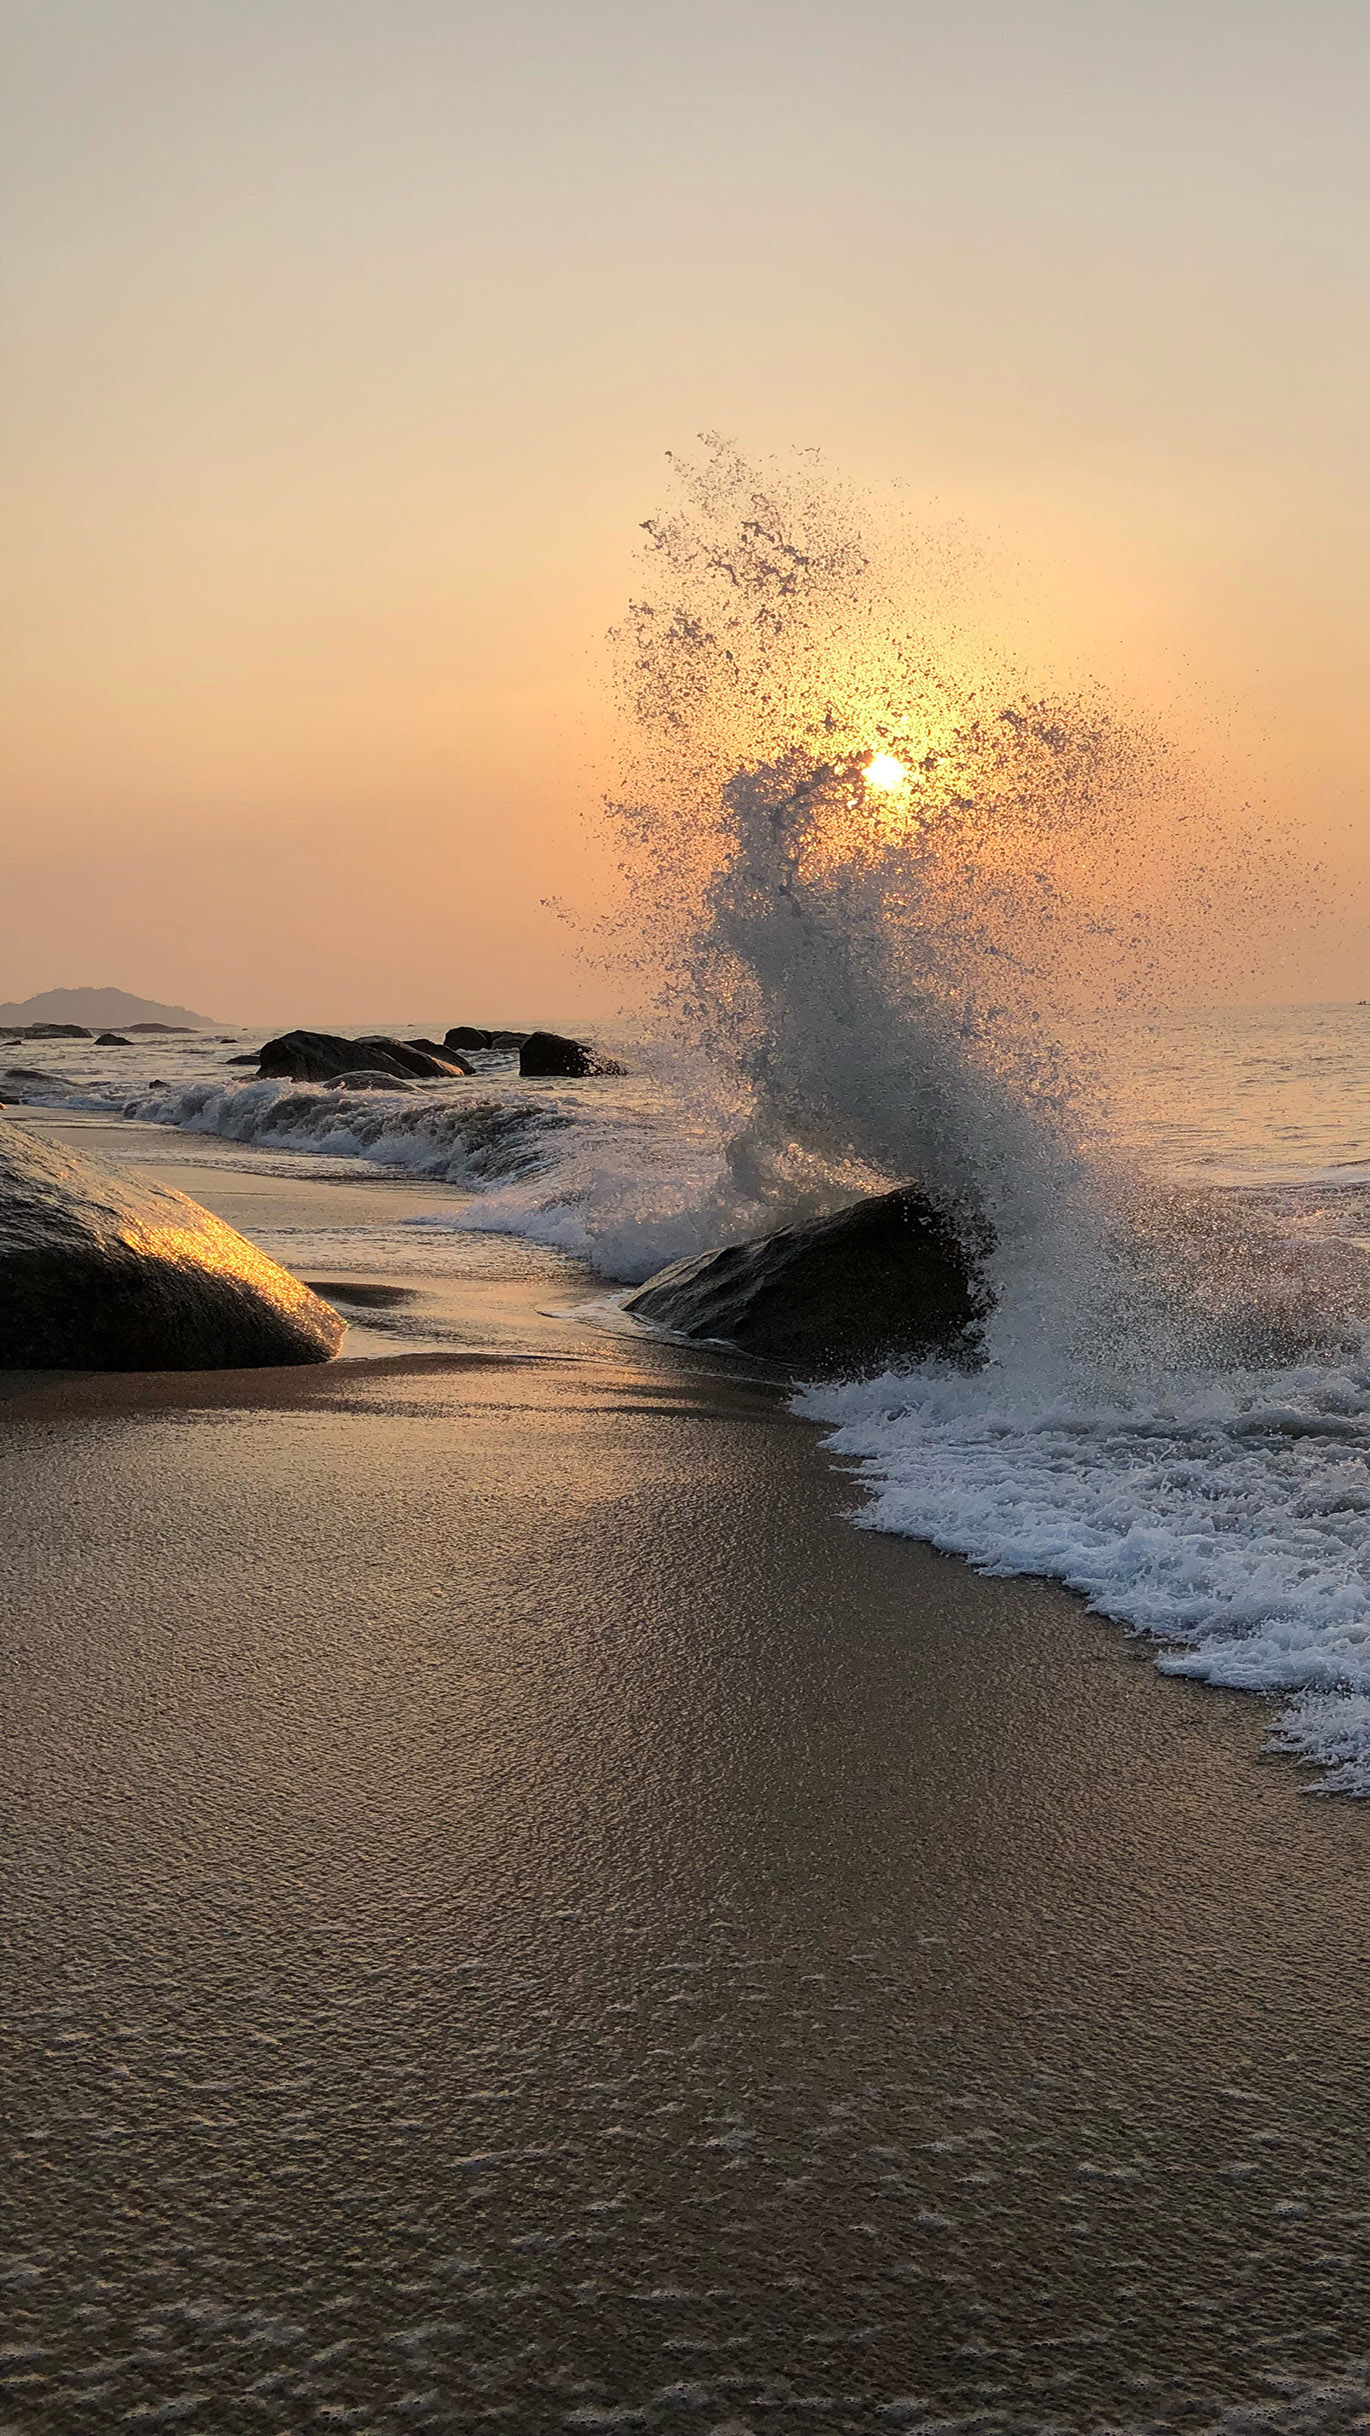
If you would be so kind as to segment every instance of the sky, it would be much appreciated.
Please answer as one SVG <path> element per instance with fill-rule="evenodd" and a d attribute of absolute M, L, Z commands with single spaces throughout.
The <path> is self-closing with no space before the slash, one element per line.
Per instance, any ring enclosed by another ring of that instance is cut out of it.
<path fill-rule="evenodd" d="M 969 529 L 1002 574 L 1015 647 L 1040 666 L 1091 671 L 1220 767 L 1326 875 L 1327 914 L 1273 942 L 1255 997 L 1370 996 L 1367 668 L 1366 125 L 1370 16 L 1361 0 L 587 0 L 4 0 L 5 619 L 3 999 L 58 985 L 113 983 L 228 1020 L 590 1021 L 621 994 L 547 900 L 601 903 L 613 854 L 594 817 L 614 764 L 603 638 L 632 592 L 639 526 L 666 502 L 668 456 L 719 430 L 757 456 L 816 446 L 840 472 Z"/>

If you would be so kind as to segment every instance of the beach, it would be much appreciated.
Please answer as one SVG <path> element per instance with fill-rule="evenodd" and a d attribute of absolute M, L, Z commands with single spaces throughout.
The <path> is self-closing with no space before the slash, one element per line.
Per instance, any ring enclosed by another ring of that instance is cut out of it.
<path fill-rule="evenodd" d="M 852 2430 L 961 2418 L 983 2427 L 1196 2427 L 1259 2406 L 1262 2426 L 1350 2427 L 1370 2406 L 1370 1806 L 1303 1797 L 1307 1773 L 1263 1754 L 1263 1703 L 1155 1673 L 1150 1652 L 1051 1582 L 986 1578 L 916 1542 L 850 1528 L 863 1493 L 760 1369 L 577 1321 L 603 1283 L 525 1244 L 492 1268 L 475 1236 L 467 1276 L 384 1276 L 415 1303 L 367 1311 L 334 1365 L 272 1372 L 7 1378 L 10 2095 L 8 2417 L 14 2436 L 84 2427 L 313 2428 Z M 184 1139 L 147 1129 L 149 1167 L 237 1224 L 327 1230 L 352 1195 L 441 1203 L 438 1185 L 185 1171 Z M 42 1110 L 21 1120 L 94 1148 L 101 1128 Z"/>

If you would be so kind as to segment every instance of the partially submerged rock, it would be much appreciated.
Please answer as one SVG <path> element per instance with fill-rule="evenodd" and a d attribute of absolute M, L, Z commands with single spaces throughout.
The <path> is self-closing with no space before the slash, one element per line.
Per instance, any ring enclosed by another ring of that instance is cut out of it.
<path fill-rule="evenodd" d="M 111 1031 L 99 1034 L 94 1045 L 103 1047 L 108 1046 L 129 1046 L 134 1045 L 129 1038 L 116 1032 Z"/>
<path fill-rule="evenodd" d="M 939 1356 L 972 1361 L 992 1298 L 983 1270 L 992 1239 L 985 1221 L 942 1213 L 916 1186 L 906 1185 L 822 1220 L 674 1263 L 629 1296 L 624 1307 L 635 1316 L 693 1339 L 722 1341 L 805 1373 L 868 1374 L 891 1363 Z"/>
<path fill-rule="evenodd" d="M 520 1075 L 524 1077 L 584 1077 L 598 1075 L 621 1075 L 627 1070 L 614 1060 L 602 1056 L 587 1044 L 542 1030 L 526 1036 L 520 1047 Z"/>
<path fill-rule="evenodd" d="M 455 1079 L 473 1072 L 468 1063 L 451 1050 L 438 1053 L 385 1037 L 355 1039 L 298 1029 L 265 1043 L 258 1056 L 259 1076 L 315 1083 L 336 1082 L 342 1075 L 364 1069 L 406 1079 Z"/>
<path fill-rule="evenodd" d="M 108 1162 L 56 1148 L 24 1127 L 0 1120 L 0 1368 L 142 1371 L 247 1368 L 325 1362 L 338 1351 L 345 1324 L 331 1307 L 225 1223 L 178 1192 Z"/>
<path fill-rule="evenodd" d="M 463 1024 L 450 1027 L 445 1036 L 445 1046 L 448 1050 L 465 1051 L 473 1050 L 488 1051 L 495 1045 L 495 1037 L 488 1029 Z"/>

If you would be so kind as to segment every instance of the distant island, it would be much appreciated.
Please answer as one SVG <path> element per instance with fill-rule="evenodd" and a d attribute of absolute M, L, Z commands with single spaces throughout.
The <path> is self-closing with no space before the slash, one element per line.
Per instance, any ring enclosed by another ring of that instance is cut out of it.
<path fill-rule="evenodd" d="M 113 987 L 54 988 L 37 994 L 24 1001 L 0 1003 L 0 1025 L 23 1025 L 52 1022 L 82 1025 L 94 1030 L 125 1029 L 136 1024 L 158 1023 L 176 1027 L 223 1029 L 213 1020 L 184 1007 L 152 1001 Z"/>

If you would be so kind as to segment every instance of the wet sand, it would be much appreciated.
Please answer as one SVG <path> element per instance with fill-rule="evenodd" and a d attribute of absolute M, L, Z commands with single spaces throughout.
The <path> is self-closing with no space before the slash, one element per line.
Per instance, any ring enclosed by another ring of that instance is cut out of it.
<path fill-rule="evenodd" d="M 309 1371 L 6 1382 L 10 2060 L 8 2428 L 451 2429 L 873 2430 L 941 2415 L 1036 2427 L 1197 2426 L 1258 2401 L 1275 2427 L 1348 2427 L 1370 2407 L 1370 2367 L 1337 2399 L 1308 2392 L 1370 2354 L 1370 1807 L 1301 1799 L 1298 1770 L 1260 1757 L 1261 1705 L 1156 1675 L 1144 1654 L 1049 1584 L 985 1581 L 925 1548 L 851 1529 L 855 1492 L 767 1380 L 662 1346 L 605 1339 L 565 1318 L 567 1268 L 411 1283 L 426 1342 Z M 225 1215 L 264 1178 L 185 1176 L 157 1167 Z M 287 1223 L 316 1224 L 320 1196 L 371 1186 L 292 1185 Z"/>

